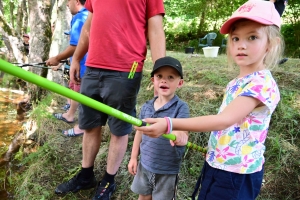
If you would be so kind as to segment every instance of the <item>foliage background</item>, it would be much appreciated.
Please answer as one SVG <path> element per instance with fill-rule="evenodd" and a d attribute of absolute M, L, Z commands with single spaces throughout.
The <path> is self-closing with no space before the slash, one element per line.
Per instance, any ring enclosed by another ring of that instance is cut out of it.
<path fill-rule="evenodd" d="M 204 37 L 209 32 L 216 32 L 218 35 L 214 42 L 214 46 L 221 46 L 222 39 L 226 36 L 220 34 L 219 30 L 223 22 L 242 4 L 246 2 L 246 0 L 213 0 L 209 1 L 201 0 L 195 0 L 191 1 L 185 0 L 165 0 L 165 8 L 166 12 L 165 19 L 165 29 L 167 41 L 167 50 L 173 50 L 184 51 L 184 48 L 190 46 L 194 47 L 199 53 L 198 44 L 199 38 Z M 292 57 L 300 57 L 300 1 L 296 0 L 289 0 L 288 4 L 282 17 L 283 22 L 282 31 L 281 31 L 285 39 L 286 45 L 285 55 Z"/>

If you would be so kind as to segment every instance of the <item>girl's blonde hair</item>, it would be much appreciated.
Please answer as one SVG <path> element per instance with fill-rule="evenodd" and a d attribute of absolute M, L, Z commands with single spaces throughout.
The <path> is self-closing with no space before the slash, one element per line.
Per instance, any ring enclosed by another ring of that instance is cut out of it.
<path fill-rule="evenodd" d="M 271 69 L 278 65 L 279 62 L 282 57 L 284 49 L 284 40 L 280 32 L 280 30 L 277 26 L 273 25 L 262 25 L 262 27 L 267 35 L 268 41 L 268 46 L 269 44 L 268 50 L 264 59 L 264 62 L 266 69 Z M 228 36 L 227 45 L 227 49 L 226 49 L 228 61 L 228 65 L 231 67 L 235 64 L 229 52 L 229 47 L 232 41 L 231 41 L 230 37 L 236 26 L 236 24 L 247 19 L 241 19 L 243 20 L 239 20 L 233 24 Z"/>

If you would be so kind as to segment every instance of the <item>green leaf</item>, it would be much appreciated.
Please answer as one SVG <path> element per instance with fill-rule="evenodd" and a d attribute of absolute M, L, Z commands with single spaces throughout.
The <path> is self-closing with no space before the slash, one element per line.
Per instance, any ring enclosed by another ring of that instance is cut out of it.
<path fill-rule="evenodd" d="M 233 99 L 232 96 L 227 96 L 226 102 L 227 102 L 228 105 Z"/>
<path fill-rule="evenodd" d="M 248 169 L 245 171 L 248 173 L 250 173 L 254 172 L 254 169 L 255 171 L 258 167 L 259 166 L 261 165 L 262 159 L 261 157 L 260 159 L 255 162 L 253 163 L 255 164 L 250 165 Z"/>
<path fill-rule="evenodd" d="M 252 125 L 251 127 L 250 125 L 250 130 L 254 131 L 261 130 L 263 129 L 265 125 Z"/>
<path fill-rule="evenodd" d="M 228 134 L 230 136 L 232 136 L 236 133 L 234 131 L 230 131 Z"/>
<path fill-rule="evenodd" d="M 211 146 L 215 149 L 217 145 L 217 141 L 215 137 L 211 137 L 210 139 L 211 143 Z"/>
<path fill-rule="evenodd" d="M 230 159 L 225 162 L 224 164 L 227 165 L 235 165 L 241 163 L 241 157 L 237 157 Z"/>
<path fill-rule="evenodd" d="M 236 140 L 234 140 L 228 145 L 231 147 L 235 148 L 238 143 Z"/>
<path fill-rule="evenodd" d="M 252 141 L 253 142 L 249 142 L 248 145 L 248 146 L 253 147 L 257 144 L 256 143 Z"/>

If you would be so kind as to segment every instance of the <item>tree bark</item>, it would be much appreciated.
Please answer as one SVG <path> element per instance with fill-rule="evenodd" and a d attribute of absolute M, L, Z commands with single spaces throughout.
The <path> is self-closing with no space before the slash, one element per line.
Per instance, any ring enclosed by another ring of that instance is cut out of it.
<path fill-rule="evenodd" d="M 23 22 L 22 24 L 23 19 L 22 21 L 23 17 L 22 6 L 22 2 L 19 2 L 19 4 L 17 8 L 18 15 L 16 17 L 16 30 L 18 33 L 22 33 L 22 28 Z"/>
<path fill-rule="evenodd" d="M 31 31 L 30 34 L 31 39 L 30 40 L 29 58 L 29 62 L 35 63 L 40 62 L 44 62 L 48 57 L 50 48 L 52 32 L 51 34 L 51 25 L 50 21 L 51 11 L 51 0 L 28 0 L 29 16 L 29 26 Z M 41 101 L 42 96 L 45 92 L 45 90 L 32 84 L 28 85 L 30 95 L 33 102 Z M 29 70 L 43 77 L 47 77 L 47 69 L 44 69 L 31 67 Z"/>
<path fill-rule="evenodd" d="M 14 9 L 15 6 L 13 1 L 10 1 L 9 5 L 10 7 L 10 14 L 11 20 L 10 18 L 12 27 L 14 27 L 14 11 L 13 13 Z"/>
<path fill-rule="evenodd" d="M 6 56 L 8 61 L 11 62 L 15 61 L 20 62 L 22 62 L 23 54 L 21 50 L 22 50 L 22 44 L 20 39 L 17 34 L 13 28 L 5 19 L 1 11 L 0 12 L 0 24 L 1 24 L 0 28 L 0 32 L 2 36 L 3 41 L 7 48 L 9 53 Z"/>
<path fill-rule="evenodd" d="M 3 4 L 1 0 L 0 3 L 0 10 L 3 14 Z"/>
<path fill-rule="evenodd" d="M 28 12 L 27 7 L 26 0 L 22 0 L 19 3 L 18 8 L 17 23 L 16 21 L 17 25 L 16 29 L 19 34 L 27 33 L 28 23 Z"/>
<path fill-rule="evenodd" d="M 208 2 L 205 1 L 202 6 L 203 6 L 201 13 L 200 21 L 199 24 L 198 33 L 197 33 L 199 37 L 203 37 L 200 35 L 204 32 L 202 31 L 206 29 L 205 20 L 207 10 L 205 9 L 209 6 L 207 6 Z"/>
<path fill-rule="evenodd" d="M 59 0 L 61 1 L 56 1 L 54 6 L 53 7 L 52 15 L 51 20 L 56 23 L 55 24 L 54 31 L 52 37 L 52 41 L 49 56 L 50 57 L 56 56 L 57 54 L 61 52 L 69 45 L 69 41 L 67 36 L 65 34 L 64 36 L 64 31 L 70 30 L 70 22 L 72 18 L 72 16 L 68 8 L 67 7 L 67 0 Z M 48 79 L 57 83 L 62 84 L 62 71 L 57 71 L 49 70 L 47 77 L 47 79 Z"/>

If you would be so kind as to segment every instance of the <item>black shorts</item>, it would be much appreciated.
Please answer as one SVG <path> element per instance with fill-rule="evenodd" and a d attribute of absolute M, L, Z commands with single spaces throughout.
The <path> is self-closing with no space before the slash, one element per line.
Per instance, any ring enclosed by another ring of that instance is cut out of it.
<path fill-rule="evenodd" d="M 80 92 L 84 95 L 94 99 L 102 103 L 134 117 L 136 117 L 136 100 L 138 92 L 140 87 L 142 76 L 141 72 L 135 74 L 133 79 L 128 79 L 129 72 L 121 72 L 115 71 L 96 68 L 87 67 L 81 83 L 81 88 Z M 79 108 L 79 127 L 82 129 L 91 129 L 100 126 L 104 126 L 107 121 L 110 129 L 111 133 L 117 136 L 123 136 L 129 134 L 132 130 L 132 125 L 128 123 L 115 118 L 97 110 L 81 104 Z"/>

